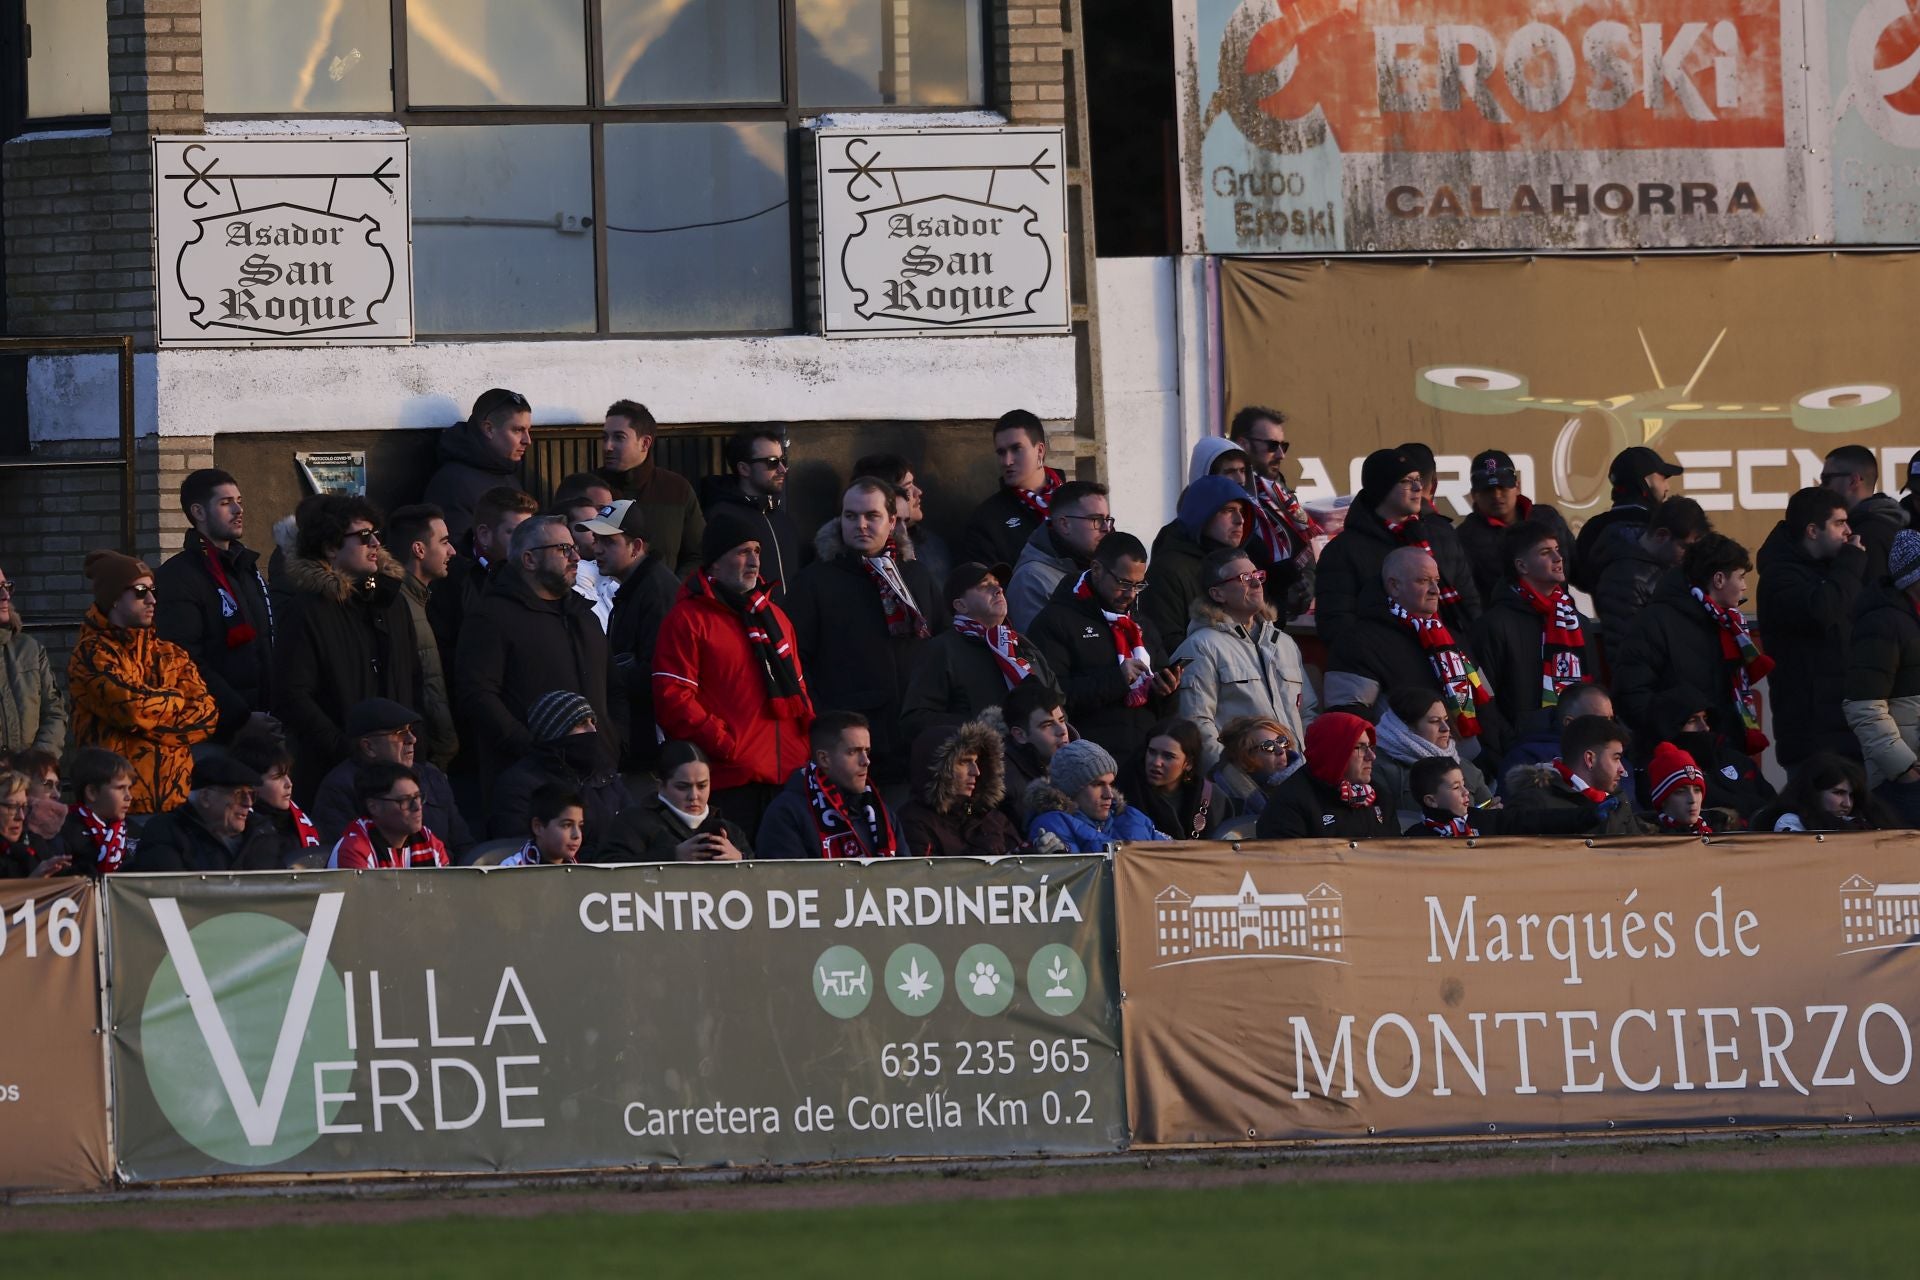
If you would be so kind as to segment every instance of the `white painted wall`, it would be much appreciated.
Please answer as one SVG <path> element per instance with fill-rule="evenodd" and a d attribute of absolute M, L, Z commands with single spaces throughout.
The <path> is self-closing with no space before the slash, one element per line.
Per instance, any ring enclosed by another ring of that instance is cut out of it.
<path fill-rule="evenodd" d="M 1111 258 L 1097 261 L 1101 356 L 1100 371 L 1106 418 L 1106 469 L 1118 526 L 1148 541 L 1173 516 L 1191 447 L 1214 423 L 1205 299 L 1204 258 Z"/>

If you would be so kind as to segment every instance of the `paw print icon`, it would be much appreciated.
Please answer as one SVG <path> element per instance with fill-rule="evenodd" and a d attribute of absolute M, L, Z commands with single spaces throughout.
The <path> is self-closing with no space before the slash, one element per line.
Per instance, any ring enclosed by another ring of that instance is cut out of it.
<path fill-rule="evenodd" d="M 1004 1011 L 1012 1001 L 1014 990 L 1014 970 L 1006 954 L 999 948 L 990 944 L 982 943 L 967 948 L 960 956 L 954 970 L 954 987 L 966 1009 L 979 1016 L 994 1016 Z"/>

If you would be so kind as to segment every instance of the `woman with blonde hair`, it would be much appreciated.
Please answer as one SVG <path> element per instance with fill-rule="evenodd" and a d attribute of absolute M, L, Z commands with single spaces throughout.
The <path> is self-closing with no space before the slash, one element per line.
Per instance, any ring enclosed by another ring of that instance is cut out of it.
<path fill-rule="evenodd" d="M 1214 787 L 1212 835 L 1236 819 L 1259 816 L 1273 791 L 1300 767 L 1303 759 L 1289 730 L 1277 720 L 1260 716 L 1242 716 L 1229 721 L 1221 730 L 1221 758 L 1210 776 Z"/>
<path fill-rule="evenodd" d="M 38 878 L 68 873 L 72 860 L 63 854 L 47 858 L 27 840 L 26 821 L 30 800 L 30 781 L 26 774 L 11 769 L 0 772 L 0 879 Z"/>

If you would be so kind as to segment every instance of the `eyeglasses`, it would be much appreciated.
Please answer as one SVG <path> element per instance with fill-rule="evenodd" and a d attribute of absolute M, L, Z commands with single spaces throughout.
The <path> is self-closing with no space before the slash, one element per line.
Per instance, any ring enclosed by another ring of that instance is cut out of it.
<path fill-rule="evenodd" d="M 1264 452 L 1276 450 L 1283 456 L 1290 451 L 1290 443 L 1285 440 L 1276 441 L 1250 437 L 1245 441 L 1247 448 L 1256 448 Z"/>
<path fill-rule="evenodd" d="M 1249 587 L 1259 587 L 1267 580 L 1268 574 L 1263 570 L 1256 569 L 1251 571 L 1231 576 L 1228 580 L 1236 580 Z"/>
<path fill-rule="evenodd" d="M 14 584 L 6 580 L 0 580 L 0 597 L 11 597 L 14 590 Z"/>
<path fill-rule="evenodd" d="M 396 807 L 409 812 L 422 810 L 424 805 L 423 797 L 416 793 L 411 795 L 398 797 L 390 796 L 377 796 L 372 798 L 383 803 L 390 804 Z"/>
<path fill-rule="evenodd" d="M 1145 580 L 1132 582 L 1114 577 L 1110 579 L 1117 594 L 1124 595 L 1137 595 L 1148 589 L 1150 583 Z"/>
<path fill-rule="evenodd" d="M 142 600 L 151 599 L 157 599 L 157 587 L 152 585 L 136 585 L 128 588 L 129 592 L 137 598 Z"/>
<path fill-rule="evenodd" d="M 752 458 L 747 461 L 753 465 L 766 467 L 771 470 L 785 470 L 789 468 L 789 461 L 783 456 L 765 458 Z"/>
<path fill-rule="evenodd" d="M 30 805 L 25 799 L 17 802 L 8 802 L 0 803 L 0 810 L 10 814 L 16 814 L 25 813 Z"/>
<path fill-rule="evenodd" d="M 1290 753 L 1293 749 L 1291 743 L 1285 740 L 1272 740 L 1252 744 L 1252 750 L 1266 755 L 1278 755 Z"/>
<path fill-rule="evenodd" d="M 544 544 L 529 550 L 535 553 L 550 551 L 560 551 L 567 560 L 577 560 L 581 557 L 577 546 L 571 542 L 554 544 Z"/>
<path fill-rule="evenodd" d="M 1111 532 L 1115 526 L 1115 518 L 1110 515 L 1081 515 L 1061 513 L 1058 518 L 1069 521 L 1079 521 L 1086 522 L 1104 531 Z"/>
<path fill-rule="evenodd" d="M 376 530 L 369 528 L 368 529 L 351 531 L 345 536 L 350 539 L 356 539 L 365 547 L 378 547 L 382 545 L 380 537 Z"/>
<path fill-rule="evenodd" d="M 373 733 L 365 736 L 372 738 L 388 738 L 402 743 L 417 741 L 418 736 L 413 726 L 403 726 L 401 728 Z"/>

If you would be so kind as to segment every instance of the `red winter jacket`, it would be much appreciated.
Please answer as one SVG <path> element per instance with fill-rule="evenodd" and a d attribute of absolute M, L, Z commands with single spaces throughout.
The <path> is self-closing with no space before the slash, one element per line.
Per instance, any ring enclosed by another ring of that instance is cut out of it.
<path fill-rule="evenodd" d="M 657 633 L 652 680 L 656 722 L 665 740 L 688 740 L 700 747 L 712 760 L 712 785 L 716 791 L 752 783 L 781 784 L 806 761 L 811 715 L 799 720 L 780 720 L 771 715 L 766 677 L 738 616 L 718 602 L 684 585 Z M 791 619 L 776 605 L 773 610 L 787 637 L 794 635 Z"/>

